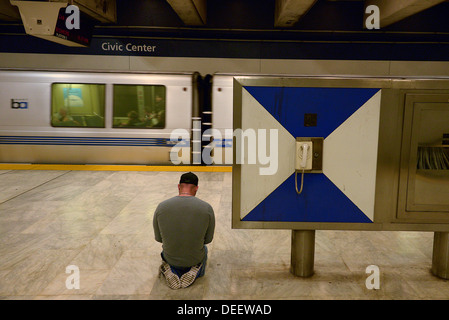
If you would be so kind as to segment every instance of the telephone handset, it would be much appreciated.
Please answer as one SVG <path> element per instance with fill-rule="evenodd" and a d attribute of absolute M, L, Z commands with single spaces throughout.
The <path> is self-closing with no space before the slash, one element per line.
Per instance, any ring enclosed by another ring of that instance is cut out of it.
<path fill-rule="evenodd" d="M 302 147 L 303 152 L 302 155 L 301 167 L 304 168 L 306 167 L 307 161 L 307 153 L 309 146 L 307 144 L 303 144 Z"/>
<path fill-rule="evenodd" d="M 311 141 L 297 141 L 296 144 L 296 160 L 295 169 L 298 170 L 312 170 L 312 159 L 313 145 Z"/>
<path fill-rule="evenodd" d="M 308 170 L 312 170 L 312 158 L 313 146 L 312 141 L 296 141 L 296 148 L 295 171 L 295 187 L 297 194 L 301 194 L 303 189 L 304 171 Z M 298 192 L 297 181 L 297 175 L 298 171 L 302 171 L 301 184 L 300 190 Z"/>
<path fill-rule="evenodd" d="M 304 172 L 313 173 L 322 173 L 322 164 L 323 146 L 324 138 L 318 137 L 297 137 L 296 140 L 295 165 L 295 188 L 297 193 L 300 194 L 302 193 L 304 181 Z M 302 174 L 301 181 L 301 186 L 298 192 L 297 179 L 298 172 Z"/>

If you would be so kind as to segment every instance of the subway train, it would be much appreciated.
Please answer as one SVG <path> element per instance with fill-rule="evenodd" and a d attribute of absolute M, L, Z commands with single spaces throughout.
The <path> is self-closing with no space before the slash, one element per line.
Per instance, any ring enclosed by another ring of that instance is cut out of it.
<path fill-rule="evenodd" d="M 213 146 L 227 148 L 231 152 L 231 144 L 213 140 L 207 134 L 212 127 L 223 131 L 232 127 L 232 77 L 218 77 L 214 85 L 220 86 L 212 99 L 212 75 L 201 76 L 198 72 L 186 73 L 123 73 L 113 72 L 51 71 L 0 69 L 0 163 L 67 164 L 138 164 L 142 165 L 203 164 L 202 152 L 205 148 L 212 152 Z M 214 115 L 212 111 L 212 104 L 219 105 Z"/>

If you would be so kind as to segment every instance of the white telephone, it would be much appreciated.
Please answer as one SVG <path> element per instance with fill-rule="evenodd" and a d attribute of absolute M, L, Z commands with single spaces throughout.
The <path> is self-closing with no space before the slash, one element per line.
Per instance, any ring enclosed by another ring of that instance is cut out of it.
<path fill-rule="evenodd" d="M 322 164 L 323 146 L 324 138 L 320 137 L 297 137 L 296 140 L 295 165 L 295 188 L 297 193 L 300 194 L 302 193 L 304 181 L 304 173 L 322 173 Z M 300 190 L 298 190 L 297 178 L 298 172 L 302 174 Z"/>
<path fill-rule="evenodd" d="M 303 189 L 304 175 L 304 171 L 312 171 L 312 163 L 313 145 L 312 141 L 301 141 L 297 139 L 296 144 L 295 172 L 295 187 L 297 194 L 301 194 Z M 300 189 L 298 192 L 297 181 L 297 175 L 298 171 L 301 172 L 302 170 L 301 185 Z"/>
<path fill-rule="evenodd" d="M 298 170 L 312 170 L 312 162 L 313 146 L 312 141 L 296 141 L 296 158 L 295 169 Z"/>

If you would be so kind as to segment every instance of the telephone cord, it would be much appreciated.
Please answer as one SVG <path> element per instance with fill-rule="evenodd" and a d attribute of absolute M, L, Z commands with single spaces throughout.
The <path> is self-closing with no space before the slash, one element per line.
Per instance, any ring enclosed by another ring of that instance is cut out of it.
<path fill-rule="evenodd" d="M 304 168 L 302 171 L 301 182 L 301 186 L 299 191 L 298 192 L 297 179 L 297 173 L 299 172 L 295 171 L 295 188 L 298 195 L 302 193 L 303 189 L 304 175 Z"/>

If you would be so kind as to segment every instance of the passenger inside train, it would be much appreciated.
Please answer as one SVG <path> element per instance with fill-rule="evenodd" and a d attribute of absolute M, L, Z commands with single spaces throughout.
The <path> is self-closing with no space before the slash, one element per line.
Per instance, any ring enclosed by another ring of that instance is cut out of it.
<path fill-rule="evenodd" d="M 114 85 L 114 89 L 113 128 L 123 127 L 130 128 L 165 128 L 165 110 L 166 106 L 165 99 L 165 87 L 158 85 Z"/>
<path fill-rule="evenodd" d="M 139 126 L 142 124 L 138 116 L 138 113 L 135 111 L 133 110 L 127 113 L 128 118 L 127 121 L 120 124 L 120 127 L 130 127 Z"/>
<path fill-rule="evenodd" d="M 68 114 L 68 111 L 64 108 L 60 108 L 58 112 L 57 113 L 53 115 L 52 124 L 54 126 L 80 126 L 80 123 L 74 120 L 72 116 Z"/>

